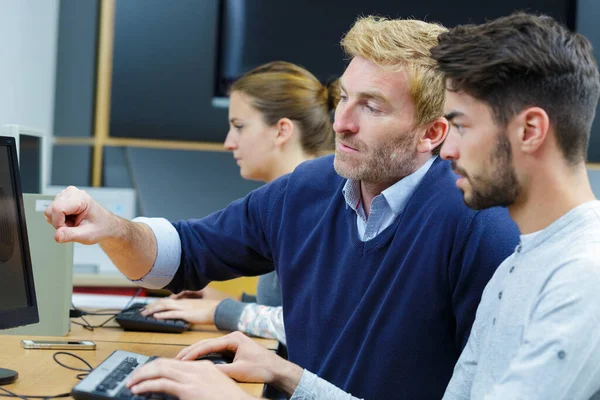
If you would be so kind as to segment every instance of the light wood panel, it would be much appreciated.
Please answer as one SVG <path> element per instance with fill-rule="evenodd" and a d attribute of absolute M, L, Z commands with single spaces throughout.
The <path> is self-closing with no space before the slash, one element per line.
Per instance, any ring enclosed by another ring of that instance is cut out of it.
<path fill-rule="evenodd" d="M 96 108 L 94 126 L 94 137 L 95 139 L 93 153 L 92 185 L 97 187 L 101 186 L 104 145 L 109 136 L 112 69 L 114 38 L 114 24 L 115 0 L 102 0 L 100 3 L 100 17 L 98 43 L 98 63 L 96 87 Z"/>

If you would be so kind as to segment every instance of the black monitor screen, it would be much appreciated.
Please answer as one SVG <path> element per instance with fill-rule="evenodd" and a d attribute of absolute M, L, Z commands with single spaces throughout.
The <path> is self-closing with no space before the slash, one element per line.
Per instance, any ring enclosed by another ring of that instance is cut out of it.
<path fill-rule="evenodd" d="M 19 155 L 20 159 L 19 161 L 22 190 L 25 193 L 41 193 L 41 167 L 42 149 L 40 137 L 23 134 L 19 135 Z"/>
<path fill-rule="evenodd" d="M 0 138 L 0 328 L 8 328 L 37 322 L 37 309 L 27 237 L 23 204 L 16 159 L 16 149 L 13 138 Z"/>
<path fill-rule="evenodd" d="M 570 29 L 574 29 L 575 11 L 575 0 L 513 0 L 493 1 L 471 0 L 452 1 L 440 0 L 403 1 L 393 0 L 333 0 L 329 1 L 317 0 L 289 1 L 275 0 L 222 0 L 219 42 L 218 77 L 216 83 L 216 96 L 225 96 L 230 83 L 253 68 L 265 63 L 276 60 L 288 61 L 304 66 L 320 80 L 325 82 L 342 74 L 345 67 L 344 55 L 339 43 L 344 33 L 348 31 L 359 15 L 378 15 L 393 18 L 412 18 L 441 23 L 449 27 L 466 23 L 479 23 L 508 14 L 516 10 L 539 12 L 553 16 L 567 25 Z"/>

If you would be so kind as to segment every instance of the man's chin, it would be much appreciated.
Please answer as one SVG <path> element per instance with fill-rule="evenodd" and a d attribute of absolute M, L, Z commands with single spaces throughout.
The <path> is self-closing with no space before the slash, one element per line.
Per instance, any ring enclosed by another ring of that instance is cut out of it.
<path fill-rule="evenodd" d="M 348 179 L 359 180 L 357 168 L 349 162 L 344 159 L 344 157 L 338 157 L 337 151 L 334 160 L 334 168 L 337 174 L 344 178 Z"/>
<path fill-rule="evenodd" d="M 477 210 L 479 209 L 477 200 L 474 197 L 472 192 L 470 191 L 465 191 L 464 189 L 460 188 L 459 189 L 463 195 L 463 200 L 464 202 L 469 208 Z"/>
<path fill-rule="evenodd" d="M 483 210 L 494 207 L 500 206 L 504 206 L 504 204 L 500 204 L 496 202 L 492 201 L 488 198 L 478 197 L 471 195 L 464 195 L 463 198 L 465 204 L 470 208 L 474 210 Z"/>

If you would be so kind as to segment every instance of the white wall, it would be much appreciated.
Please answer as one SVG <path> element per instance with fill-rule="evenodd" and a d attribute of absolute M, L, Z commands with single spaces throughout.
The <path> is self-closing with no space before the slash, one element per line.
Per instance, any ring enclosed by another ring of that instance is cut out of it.
<path fill-rule="evenodd" d="M 47 136 L 46 145 L 47 172 L 51 163 L 51 145 L 54 109 L 56 56 L 57 50 L 58 10 L 59 0 L 0 0 L 0 14 L 2 18 L 0 25 L 0 125 L 9 124 L 17 124 L 26 126 L 42 132 Z"/>

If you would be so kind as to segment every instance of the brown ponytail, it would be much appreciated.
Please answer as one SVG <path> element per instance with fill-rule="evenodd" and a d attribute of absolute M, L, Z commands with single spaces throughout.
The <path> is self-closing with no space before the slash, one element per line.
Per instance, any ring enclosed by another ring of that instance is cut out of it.
<path fill-rule="evenodd" d="M 265 124 L 274 125 L 282 118 L 288 118 L 298 124 L 301 132 L 300 142 L 304 151 L 309 154 L 318 155 L 324 152 L 333 150 L 333 131 L 330 112 L 337 104 L 339 97 L 339 87 L 337 80 L 328 87 L 321 84 L 315 76 L 305 69 L 294 64 L 281 61 L 276 61 L 255 68 L 236 81 L 231 88 L 231 92 L 239 91 L 251 97 L 251 105 L 262 113 Z"/>
<path fill-rule="evenodd" d="M 341 90 L 339 84 L 339 79 L 335 79 L 326 85 L 328 95 L 327 99 L 328 105 L 330 111 L 334 111 L 339 103 L 341 94 Z"/>

